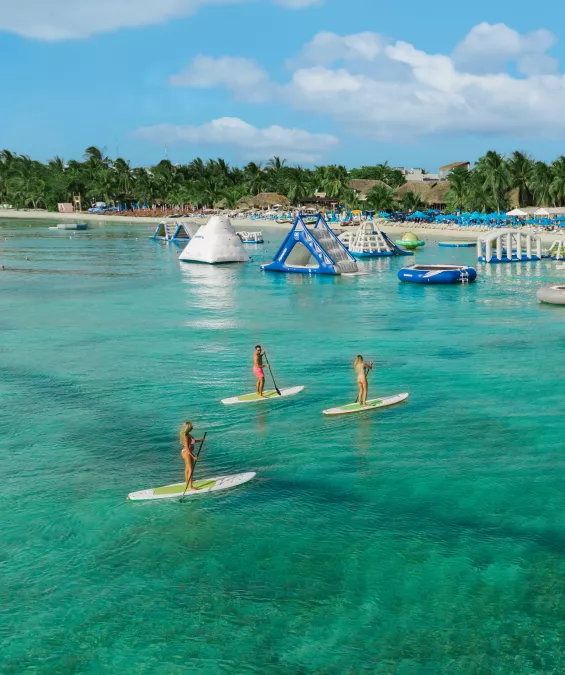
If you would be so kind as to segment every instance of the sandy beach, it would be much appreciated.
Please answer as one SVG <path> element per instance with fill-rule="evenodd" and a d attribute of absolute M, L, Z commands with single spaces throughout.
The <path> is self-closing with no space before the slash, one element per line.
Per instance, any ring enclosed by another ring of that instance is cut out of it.
<path fill-rule="evenodd" d="M 135 217 L 102 215 L 86 213 L 75 214 L 40 211 L 5 209 L 0 209 L 0 219 L 46 220 L 58 223 L 66 221 L 96 223 L 102 225 L 108 225 L 124 223 L 136 223 L 140 225 L 156 224 L 164 220 L 172 221 L 177 220 L 204 224 L 207 218 L 187 217 L 175 219 L 159 217 Z M 393 237 L 400 237 L 408 231 L 423 236 L 441 240 L 450 240 L 475 241 L 481 232 L 475 231 L 470 231 L 466 228 L 460 228 L 454 225 L 449 229 L 431 228 L 415 223 L 403 222 L 405 223 L 391 223 L 383 228 L 385 232 Z M 232 225 L 239 230 L 256 230 L 277 229 L 287 231 L 291 229 L 291 224 L 282 224 L 270 219 L 260 220 L 231 218 Z M 564 235 L 553 232 L 538 232 L 544 244 L 550 244 Z"/>

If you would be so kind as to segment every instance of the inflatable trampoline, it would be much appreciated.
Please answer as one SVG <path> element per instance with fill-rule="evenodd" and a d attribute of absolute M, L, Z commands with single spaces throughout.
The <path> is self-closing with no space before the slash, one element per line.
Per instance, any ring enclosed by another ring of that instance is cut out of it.
<path fill-rule="evenodd" d="M 541 288 L 536 295 L 538 300 L 543 303 L 558 305 L 565 305 L 565 285 L 554 285 L 552 286 L 546 286 Z"/>
<path fill-rule="evenodd" d="M 398 273 L 398 277 L 401 281 L 409 283 L 432 284 L 453 284 L 474 282 L 477 276 L 476 270 L 472 267 L 459 265 L 422 265 L 414 265 L 401 269 Z"/>

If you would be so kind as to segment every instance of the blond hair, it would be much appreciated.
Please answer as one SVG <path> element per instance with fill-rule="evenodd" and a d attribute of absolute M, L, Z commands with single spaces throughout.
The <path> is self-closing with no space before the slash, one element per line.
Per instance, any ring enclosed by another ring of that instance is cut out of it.
<path fill-rule="evenodd" d="M 364 363 L 364 361 L 363 356 L 359 355 L 357 355 L 353 363 L 353 367 L 356 368 Z"/>
<path fill-rule="evenodd" d="M 181 444 L 184 444 L 185 441 L 188 437 L 193 428 L 193 424 L 187 421 L 181 426 L 180 433 L 179 435 Z"/>

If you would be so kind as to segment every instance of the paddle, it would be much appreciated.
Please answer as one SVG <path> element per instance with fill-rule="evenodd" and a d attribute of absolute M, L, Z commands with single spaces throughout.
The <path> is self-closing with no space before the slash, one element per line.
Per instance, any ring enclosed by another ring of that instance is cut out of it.
<path fill-rule="evenodd" d="M 196 455 L 196 458 L 193 465 L 192 470 L 191 478 L 194 480 L 194 475 L 196 464 L 199 458 L 200 453 L 204 444 L 207 434 L 207 432 L 205 432 Z M 188 480 L 186 486 L 180 501 L 182 502 L 185 496 L 187 490 L 188 488 L 189 482 Z"/>
<path fill-rule="evenodd" d="M 264 352 L 265 360 L 271 374 L 271 376 L 273 381 L 274 387 L 276 391 L 279 396 L 282 396 L 281 392 L 277 386 L 275 381 L 274 374 L 270 365 L 267 357 L 266 352 Z"/>

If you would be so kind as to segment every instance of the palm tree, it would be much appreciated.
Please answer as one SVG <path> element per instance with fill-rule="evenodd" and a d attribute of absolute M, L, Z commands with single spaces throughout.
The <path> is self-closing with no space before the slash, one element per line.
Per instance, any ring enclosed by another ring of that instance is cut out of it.
<path fill-rule="evenodd" d="M 534 161 L 529 155 L 521 151 L 515 151 L 507 162 L 510 188 L 518 188 L 518 200 L 519 206 L 527 206 L 531 205 L 532 199 L 531 184 Z"/>
<path fill-rule="evenodd" d="M 477 163 L 475 170 L 483 179 L 483 187 L 492 198 L 496 207 L 497 212 L 500 213 L 502 207 L 507 201 L 507 194 L 510 187 L 510 177 L 508 167 L 503 156 L 496 152 L 491 150 L 481 157 Z"/>
<path fill-rule="evenodd" d="M 471 175 L 468 169 L 464 167 L 458 167 L 449 173 L 447 180 L 450 188 L 446 194 L 446 199 L 450 206 L 454 207 L 455 210 L 459 211 L 463 211 L 465 200 L 468 193 L 470 183 Z"/>
<path fill-rule="evenodd" d="M 261 165 L 254 162 L 249 162 L 244 168 L 244 183 L 251 195 L 256 195 L 264 190 L 266 183 L 266 177 Z"/>
<path fill-rule="evenodd" d="M 426 201 L 425 201 L 420 194 L 411 190 L 408 190 L 401 196 L 400 201 L 402 208 L 406 211 L 413 212 L 424 209 L 428 206 Z"/>
<path fill-rule="evenodd" d="M 539 161 L 535 163 L 532 172 L 532 177 L 531 182 L 533 194 L 537 205 L 540 206 L 549 206 L 550 204 L 552 192 L 551 189 L 553 178 L 552 170 L 545 162 Z"/>
<path fill-rule="evenodd" d="M 305 197 L 311 194 L 312 190 L 308 176 L 308 174 L 300 166 L 292 168 L 288 168 L 284 183 L 286 195 L 292 204 L 296 205 Z"/>
<path fill-rule="evenodd" d="M 329 198 L 342 199 L 345 195 L 348 189 L 349 176 L 346 168 L 341 165 L 331 165 L 323 167 L 317 167 L 317 171 L 321 178 L 321 188 Z"/>
<path fill-rule="evenodd" d="M 551 167 L 552 179 L 550 187 L 550 193 L 553 198 L 553 204 L 561 206 L 565 201 L 565 156 L 561 156 L 552 163 Z"/>
<path fill-rule="evenodd" d="M 366 204 L 378 212 L 395 209 L 395 196 L 393 191 L 387 186 L 383 184 L 377 184 L 368 191 L 367 195 Z"/>

